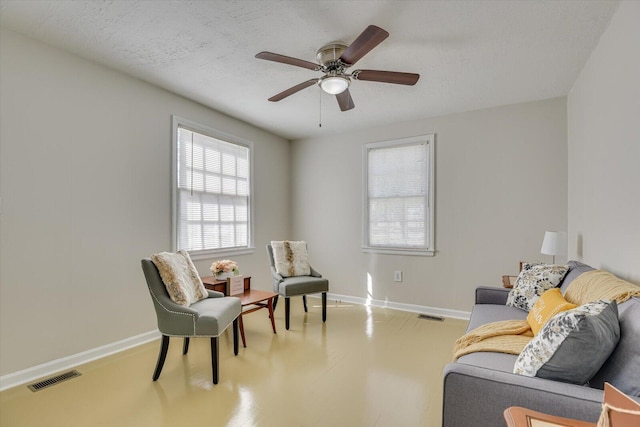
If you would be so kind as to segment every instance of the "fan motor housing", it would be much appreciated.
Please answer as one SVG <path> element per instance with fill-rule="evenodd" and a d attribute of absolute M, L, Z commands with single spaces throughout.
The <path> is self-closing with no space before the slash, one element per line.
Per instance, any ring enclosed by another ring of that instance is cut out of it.
<path fill-rule="evenodd" d="M 339 64 L 339 59 L 344 51 L 346 50 L 347 46 L 342 43 L 332 43 L 327 45 L 326 45 L 317 50 L 316 56 L 318 63 L 322 65 L 325 69 L 329 70 L 334 70 L 339 68 L 345 64 Z"/>

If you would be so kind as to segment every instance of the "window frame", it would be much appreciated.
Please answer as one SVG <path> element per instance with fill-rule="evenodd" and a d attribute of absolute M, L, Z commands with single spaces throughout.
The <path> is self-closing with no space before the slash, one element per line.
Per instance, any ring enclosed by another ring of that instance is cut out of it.
<path fill-rule="evenodd" d="M 362 234 L 362 251 L 366 253 L 397 255 L 430 256 L 435 256 L 435 175 L 435 134 L 427 134 L 418 136 L 369 143 L 363 144 L 363 172 L 362 211 L 363 215 Z M 427 186 L 428 193 L 426 197 L 428 219 L 425 230 L 426 235 L 424 248 L 408 248 L 389 246 L 371 246 L 369 242 L 370 238 L 369 231 L 369 169 L 368 154 L 371 149 L 388 147 L 412 145 L 418 143 L 424 143 L 428 160 L 426 177 L 428 181 Z"/>
<path fill-rule="evenodd" d="M 247 246 L 230 248 L 194 250 L 188 251 L 192 259 L 199 260 L 215 257 L 221 257 L 246 254 L 250 254 L 255 251 L 254 240 L 254 169 L 253 164 L 254 146 L 253 142 L 235 136 L 177 116 L 172 115 L 172 150 L 171 161 L 172 165 L 171 188 L 171 245 L 173 252 L 178 250 L 178 225 L 179 219 L 178 208 L 178 128 L 181 127 L 224 142 L 237 145 L 248 149 L 249 189 L 249 197 Z"/>

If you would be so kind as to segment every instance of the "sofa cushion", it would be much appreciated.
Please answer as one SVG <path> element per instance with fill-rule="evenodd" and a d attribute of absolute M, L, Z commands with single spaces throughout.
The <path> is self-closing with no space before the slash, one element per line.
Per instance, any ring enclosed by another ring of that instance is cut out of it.
<path fill-rule="evenodd" d="M 594 270 L 594 268 L 586 264 L 576 261 L 572 260 L 567 263 L 569 267 L 569 271 L 562 280 L 560 288 L 562 293 L 565 293 L 568 287 L 573 280 L 583 273 L 589 271 Z"/>
<path fill-rule="evenodd" d="M 518 308 L 503 305 L 493 304 L 476 304 L 473 308 L 469 323 L 467 328 L 467 332 L 485 324 L 498 321 L 511 320 L 526 320 L 527 312 Z"/>
<path fill-rule="evenodd" d="M 471 365 L 502 372 L 512 373 L 515 362 L 518 356 L 511 354 L 495 352 L 473 352 L 459 357 L 456 362 Z"/>
<path fill-rule="evenodd" d="M 602 389 L 607 381 L 626 394 L 631 396 L 640 397 L 640 298 L 635 297 L 619 305 L 620 340 L 615 350 L 594 377 L 589 382 L 591 387 Z"/>
<path fill-rule="evenodd" d="M 551 319 L 524 349 L 516 361 L 513 373 L 572 383 L 581 385 L 587 383 L 598 371 L 617 345 L 620 335 L 620 329 L 618 319 L 617 302 L 600 300 L 583 305 L 572 310 L 561 312 Z"/>
<path fill-rule="evenodd" d="M 567 265 L 554 265 L 523 263 L 522 270 L 515 282 L 513 289 L 511 290 L 507 299 L 506 305 L 520 308 L 527 311 L 531 310 L 536 301 L 546 290 L 554 288 L 558 286 L 569 269 Z"/>
<path fill-rule="evenodd" d="M 536 302 L 530 311 L 527 317 L 527 321 L 531 327 L 534 335 L 537 335 L 541 328 L 553 317 L 558 313 L 576 308 L 577 304 L 572 304 L 565 300 L 559 288 L 554 288 L 544 292 L 540 298 Z"/>

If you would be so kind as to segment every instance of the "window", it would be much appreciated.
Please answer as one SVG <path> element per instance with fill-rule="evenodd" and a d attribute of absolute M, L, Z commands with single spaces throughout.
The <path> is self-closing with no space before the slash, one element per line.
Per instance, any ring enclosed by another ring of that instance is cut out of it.
<path fill-rule="evenodd" d="M 365 144 L 363 152 L 364 158 L 364 238 L 363 251 L 368 252 L 413 255 L 434 255 L 434 169 L 433 165 L 434 153 L 434 134 L 417 137 Z"/>
<path fill-rule="evenodd" d="M 252 235 L 251 214 L 252 210 L 251 159 L 252 144 L 221 133 L 174 117 L 173 130 L 174 137 L 173 210 L 173 233 L 175 250 L 188 250 L 192 256 L 226 253 L 234 254 L 251 252 Z"/>

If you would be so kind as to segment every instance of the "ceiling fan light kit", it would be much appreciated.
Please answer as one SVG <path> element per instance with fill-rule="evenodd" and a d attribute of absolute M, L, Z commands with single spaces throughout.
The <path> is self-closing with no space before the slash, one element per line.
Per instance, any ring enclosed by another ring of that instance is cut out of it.
<path fill-rule="evenodd" d="M 325 92 L 336 96 L 337 101 L 341 111 L 347 111 L 355 107 L 349 91 L 351 79 L 358 80 L 407 85 L 413 85 L 419 80 L 419 74 L 374 70 L 356 70 L 349 74 L 346 70 L 388 37 L 389 33 L 375 25 L 369 25 L 356 39 L 350 46 L 340 43 L 331 43 L 317 50 L 316 57 L 318 64 L 303 60 L 269 52 L 259 52 L 255 58 L 292 65 L 316 71 L 322 71 L 325 75 L 319 78 L 308 80 L 292 87 L 270 98 L 269 101 L 276 102 L 317 83 Z"/>
<path fill-rule="evenodd" d="M 348 77 L 338 76 L 325 76 L 320 79 L 319 83 L 321 87 L 325 92 L 329 94 L 336 95 L 345 91 L 349 87 L 350 81 Z"/>

